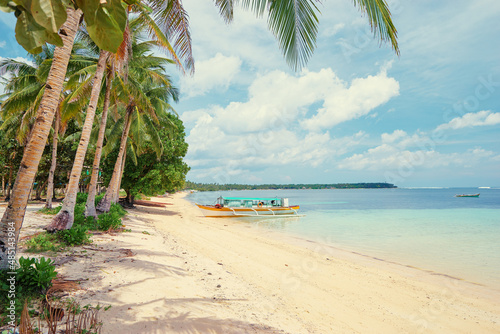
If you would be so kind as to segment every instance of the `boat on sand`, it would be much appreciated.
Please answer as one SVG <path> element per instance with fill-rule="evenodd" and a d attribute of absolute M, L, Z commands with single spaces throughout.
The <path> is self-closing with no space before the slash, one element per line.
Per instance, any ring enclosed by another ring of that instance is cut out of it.
<path fill-rule="evenodd" d="M 196 204 L 202 211 L 206 217 L 233 217 L 242 216 L 246 217 L 261 216 L 293 216 L 298 215 L 299 205 L 289 205 L 289 201 L 288 198 L 253 198 L 231 197 L 219 197 L 214 205 L 208 205 Z"/>

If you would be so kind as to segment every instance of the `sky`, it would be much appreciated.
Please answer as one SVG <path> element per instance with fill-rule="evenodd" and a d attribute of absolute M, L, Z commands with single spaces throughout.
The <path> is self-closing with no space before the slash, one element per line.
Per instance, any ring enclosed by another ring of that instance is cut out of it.
<path fill-rule="evenodd" d="M 196 71 L 193 76 L 181 76 L 174 67 L 171 73 L 181 92 L 180 100 L 174 107 L 185 124 L 189 149 L 185 160 L 191 168 L 186 178 L 193 182 L 255 184 L 389 182 L 401 187 L 500 187 L 500 7 L 498 0 L 388 1 L 398 33 L 400 56 L 396 55 L 389 45 L 374 38 L 366 17 L 348 0 L 329 0 L 317 5 L 321 11 L 317 46 L 307 65 L 298 71 L 291 69 L 285 61 L 274 37 L 267 28 L 266 18 L 256 18 L 253 13 L 236 8 L 233 22 L 228 25 L 220 17 L 213 1 L 205 0 L 183 1 L 190 20 Z M 13 14 L 0 14 L 0 57 L 26 58 L 26 52 L 15 43 Z"/>

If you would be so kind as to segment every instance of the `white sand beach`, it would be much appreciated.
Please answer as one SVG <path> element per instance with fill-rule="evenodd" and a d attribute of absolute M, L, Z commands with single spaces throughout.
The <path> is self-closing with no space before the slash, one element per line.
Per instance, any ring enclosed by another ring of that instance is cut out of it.
<path fill-rule="evenodd" d="M 386 262 L 263 229 L 256 228 L 228 219 L 209 219 L 202 217 L 200 211 L 180 194 L 151 200 L 166 203 L 165 207 L 136 206 L 123 221 L 130 232 L 95 235 L 91 245 L 75 248 L 68 262 L 58 267 L 58 271 L 67 278 L 81 280 L 82 289 L 73 294 L 81 304 L 112 305 L 109 310 L 101 313 L 104 333 L 385 333 L 500 333 L 500 293 L 493 289 L 439 274 Z M 27 213 L 22 235 L 32 234 L 48 220 L 33 211 Z"/>

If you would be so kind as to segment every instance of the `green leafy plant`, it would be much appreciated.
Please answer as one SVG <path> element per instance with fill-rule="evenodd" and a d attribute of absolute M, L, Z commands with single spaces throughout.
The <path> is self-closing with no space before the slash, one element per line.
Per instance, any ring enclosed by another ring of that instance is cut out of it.
<path fill-rule="evenodd" d="M 103 230 L 105 231 L 111 229 L 116 229 L 122 226 L 121 219 L 119 215 L 118 214 L 109 212 L 110 213 L 104 213 L 100 215 L 99 214 L 98 224 L 98 228 L 99 230 Z"/>
<path fill-rule="evenodd" d="M 74 246 L 86 244 L 90 243 L 90 237 L 88 233 L 88 228 L 84 225 L 74 225 L 71 229 L 67 230 L 58 231 L 57 234 L 58 238 L 66 244 L 70 246 Z"/>
<path fill-rule="evenodd" d="M 108 213 L 104 213 L 98 216 L 98 222 L 97 220 L 98 229 L 105 231 L 111 229 L 119 229 L 122 225 L 122 217 L 128 212 L 122 208 L 120 204 L 112 204 Z"/>
<path fill-rule="evenodd" d="M 85 206 L 88 197 L 88 193 L 83 193 L 79 192 L 78 194 L 77 192 L 76 204 L 83 204 Z"/>
<path fill-rule="evenodd" d="M 16 285 L 25 292 L 29 294 L 34 294 L 43 292 L 51 286 L 51 282 L 57 275 L 53 261 L 44 257 L 39 259 L 33 258 L 27 258 L 21 257 L 19 260 L 19 267 L 16 271 Z"/>

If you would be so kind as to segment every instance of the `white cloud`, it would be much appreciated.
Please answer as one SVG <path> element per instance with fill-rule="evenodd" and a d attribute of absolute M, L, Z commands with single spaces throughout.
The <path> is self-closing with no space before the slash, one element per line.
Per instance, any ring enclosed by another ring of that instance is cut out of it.
<path fill-rule="evenodd" d="M 408 136 L 406 132 L 402 130 L 396 130 L 391 134 L 385 133 L 381 135 L 381 138 L 383 143 L 387 143 L 389 144 L 394 142 L 401 138 L 406 137 Z"/>
<path fill-rule="evenodd" d="M 326 37 L 332 37 L 337 34 L 343 29 L 344 29 L 345 25 L 344 23 L 337 23 L 332 27 L 328 27 L 323 30 L 322 34 Z"/>
<path fill-rule="evenodd" d="M 4 48 L 6 45 L 6 41 L 0 41 L 0 48 Z"/>
<path fill-rule="evenodd" d="M 500 113 L 493 113 L 488 110 L 484 111 L 480 111 L 476 113 L 467 113 L 461 117 L 453 118 L 450 122 L 443 124 L 439 125 L 436 129 L 436 131 L 446 130 L 451 129 L 455 130 L 468 127 L 480 126 L 484 126 L 495 125 L 500 124 Z"/>
<path fill-rule="evenodd" d="M 237 74 L 239 73 L 242 62 L 238 57 L 231 56 L 229 57 L 218 53 L 212 58 L 205 61 L 198 61 L 196 64 L 196 71 L 193 77 L 185 76 L 181 78 L 181 92 L 188 97 L 193 97 L 199 95 L 204 95 L 212 89 L 221 89 L 226 90 Z"/>
<path fill-rule="evenodd" d="M 470 149 L 460 153 L 441 153 L 437 151 L 435 143 L 426 135 L 422 133 L 416 133 L 410 136 L 404 130 L 396 130 L 391 134 L 385 133 L 381 135 L 381 144 L 371 148 L 362 153 L 354 154 L 340 161 L 338 165 L 340 169 L 363 171 L 412 170 L 416 168 L 434 168 L 453 165 L 462 166 L 478 164 L 485 159 L 494 159 L 497 153 L 479 148 Z"/>
<path fill-rule="evenodd" d="M 361 117 L 368 114 L 375 108 L 387 102 L 393 97 L 399 95 L 399 83 L 393 78 L 387 77 L 387 71 L 383 70 L 375 76 L 369 76 L 365 78 L 357 78 L 352 81 L 350 86 L 340 80 L 333 75 L 328 82 L 324 83 L 327 90 L 324 99 L 323 107 L 318 110 L 315 116 L 302 122 L 303 127 L 312 131 L 316 131 L 334 126 L 340 123 Z"/>

